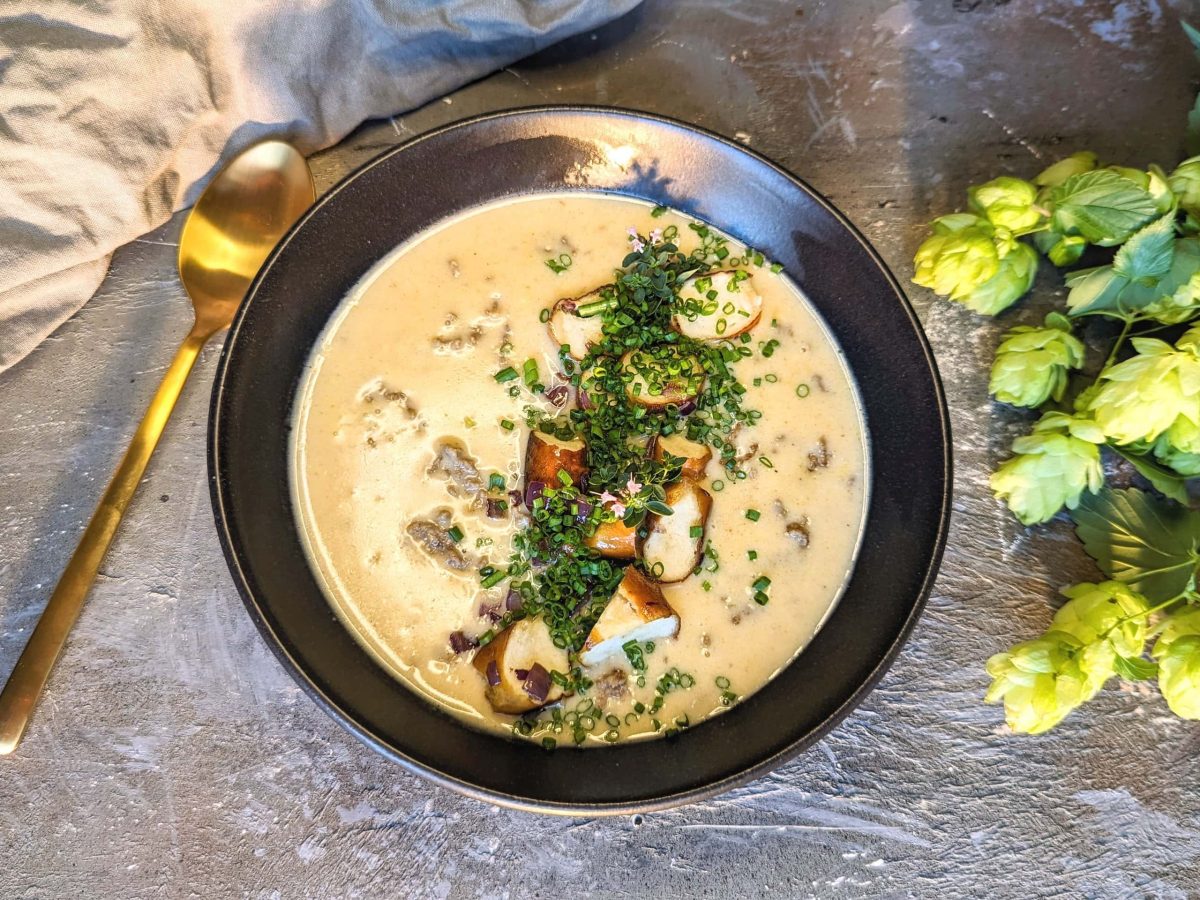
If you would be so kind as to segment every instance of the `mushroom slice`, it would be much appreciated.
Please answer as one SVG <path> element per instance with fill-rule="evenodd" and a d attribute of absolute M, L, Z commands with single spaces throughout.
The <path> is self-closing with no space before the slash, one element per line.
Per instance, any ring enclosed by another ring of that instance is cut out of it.
<path fill-rule="evenodd" d="M 475 654 L 472 664 L 486 680 L 485 697 L 496 712 L 518 715 L 556 701 L 564 695 L 563 689 L 552 681 L 550 672 L 566 673 L 569 669 L 567 650 L 555 646 L 546 625 L 541 619 L 527 619 L 518 621 L 503 631 Z"/>
<path fill-rule="evenodd" d="M 691 441 L 678 434 L 659 437 L 655 443 L 653 454 L 654 459 L 661 461 L 667 453 L 685 460 L 681 472 L 681 477 L 697 479 L 703 478 L 708 463 L 712 457 L 712 447 Z"/>
<path fill-rule="evenodd" d="M 606 558 L 621 560 L 633 560 L 636 556 L 636 528 L 624 525 L 619 519 L 614 521 L 602 523 L 592 536 L 585 539 L 585 545 Z"/>
<path fill-rule="evenodd" d="M 598 289 L 577 299 L 560 299 L 553 305 L 547 325 L 548 330 L 556 345 L 569 347 L 569 355 L 577 360 L 583 359 L 592 345 L 599 344 L 603 337 L 603 324 L 601 316 L 597 315 L 588 317 L 579 316 L 576 311 L 579 306 L 600 299 L 600 291 Z"/>
<path fill-rule="evenodd" d="M 669 486 L 666 490 L 665 502 L 674 512 L 668 516 L 652 514 L 648 517 L 648 532 L 641 546 L 641 557 L 646 568 L 658 582 L 673 583 L 686 579 L 700 562 L 703 551 L 705 530 L 712 503 L 712 496 L 692 479 L 684 479 Z"/>
<path fill-rule="evenodd" d="M 624 576 L 617 589 L 589 634 L 579 658 L 585 666 L 594 666 L 624 655 L 623 646 L 630 641 L 655 641 L 676 636 L 680 623 L 678 616 L 666 601 L 659 586 L 647 578 L 634 565 L 626 568 Z"/>
<path fill-rule="evenodd" d="M 746 271 L 731 270 L 710 273 L 686 279 L 679 291 L 679 309 L 673 317 L 673 328 L 681 334 L 697 340 L 714 341 L 732 338 L 753 328 L 761 318 L 763 299 L 755 289 L 752 278 Z"/>
<path fill-rule="evenodd" d="M 694 357 L 683 355 L 676 345 L 666 345 L 650 351 L 644 349 L 627 352 L 622 358 L 626 395 L 632 403 L 648 408 L 661 408 L 672 404 L 681 405 L 694 398 L 703 390 L 705 377 L 703 369 Z"/>
<path fill-rule="evenodd" d="M 581 485 L 587 472 L 586 461 L 586 445 L 580 440 L 563 441 L 553 436 L 534 431 L 530 434 L 525 455 L 525 488 L 527 505 L 547 486 L 561 487 L 559 472 L 565 472 L 576 486 Z"/>

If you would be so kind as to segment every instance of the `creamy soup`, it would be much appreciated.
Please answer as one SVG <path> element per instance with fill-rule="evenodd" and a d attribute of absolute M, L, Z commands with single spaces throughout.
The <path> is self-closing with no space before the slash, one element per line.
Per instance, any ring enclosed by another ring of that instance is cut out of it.
<path fill-rule="evenodd" d="M 551 747 L 653 737 L 693 725 L 758 690 L 803 649 L 837 601 L 857 550 L 869 485 L 863 420 L 852 380 L 832 338 L 797 289 L 771 261 L 676 212 L 623 198 L 577 192 L 527 197 L 470 211 L 427 231 L 384 258 L 344 301 L 315 348 L 297 399 L 291 487 L 311 562 L 342 622 L 396 678 L 438 706 L 480 728 L 511 732 Z"/>

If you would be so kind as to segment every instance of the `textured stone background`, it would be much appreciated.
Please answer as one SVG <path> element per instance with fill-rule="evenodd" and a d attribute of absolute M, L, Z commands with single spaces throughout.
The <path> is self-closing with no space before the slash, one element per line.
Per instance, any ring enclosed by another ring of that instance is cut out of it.
<path fill-rule="evenodd" d="M 1057 586 L 1095 573 L 1064 522 L 1027 532 L 999 510 L 982 485 L 1021 422 L 990 407 L 984 365 L 1004 326 L 1038 319 L 1060 284 L 1045 272 L 1038 298 L 991 324 L 912 289 L 947 381 L 956 445 L 956 512 L 943 571 L 924 617 L 890 674 L 854 715 L 810 752 L 772 776 L 709 802 L 644 818 L 569 821 L 503 811 L 436 789 L 371 753 L 323 715 L 284 674 L 251 625 L 226 574 L 210 515 L 203 458 L 208 392 L 218 347 L 205 352 L 22 748 L 0 764 L 0 897 L 311 897 L 800 896 L 1183 897 L 1200 893 L 1200 730 L 1171 717 L 1153 690 L 1111 690 L 1048 737 L 1017 739 L 1005 734 L 998 710 L 980 705 L 987 655 L 1045 626 Z M 487 109 L 559 101 L 618 104 L 678 116 L 742 140 L 800 173 L 847 212 L 905 281 L 924 221 L 962 204 L 965 185 L 1001 173 L 1031 175 L 1055 157 L 1084 147 L 1129 165 L 1179 160 L 1183 119 L 1200 73 L 1175 20 L 1200 17 L 1200 3 L 1178 0 L 842 0 L 838 2 L 651 2 L 603 31 L 580 37 L 407 116 L 371 124 L 313 162 L 321 189 L 382 149 L 432 126 Z M 102 290 L 86 308 L 0 381 L 0 678 L 6 675 L 189 319 L 188 305 L 172 269 L 180 218 L 120 251 Z"/>

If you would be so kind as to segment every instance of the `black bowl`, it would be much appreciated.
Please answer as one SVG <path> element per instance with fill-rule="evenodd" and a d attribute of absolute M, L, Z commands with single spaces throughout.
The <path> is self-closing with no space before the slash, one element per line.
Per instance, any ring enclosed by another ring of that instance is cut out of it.
<path fill-rule="evenodd" d="M 851 710 L 878 680 L 908 635 L 924 603 L 942 552 L 949 508 L 950 457 L 947 414 L 934 362 L 915 315 L 881 260 L 846 219 L 802 181 L 742 146 L 675 121 L 611 109 L 550 106 L 477 117 L 420 137 L 374 158 L 325 195 L 280 244 L 254 282 L 225 343 L 211 403 L 209 467 L 217 527 L 235 582 L 260 631 L 292 675 L 327 712 L 376 750 L 427 777 L 480 799 L 541 811 L 598 814 L 660 809 L 712 795 L 760 775 L 810 746 Z M 728 712 L 670 739 L 548 753 L 535 744 L 477 732 L 432 706 L 392 678 L 339 623 L 310 569 L 296 527 L 289 489 L 288 448 L 291 410 L 302 369 L 319 334 L 343 297 L 384 254 L 437 221 L 474 205 L 514 195 L 559 190 L 600 190 L 644 198 L 708 221 L 783 264 L 831 327 L 858 381 L 869 430 L 873 486 L 858 562 L 844 595 L 809 647 L 768 685 Z"/>

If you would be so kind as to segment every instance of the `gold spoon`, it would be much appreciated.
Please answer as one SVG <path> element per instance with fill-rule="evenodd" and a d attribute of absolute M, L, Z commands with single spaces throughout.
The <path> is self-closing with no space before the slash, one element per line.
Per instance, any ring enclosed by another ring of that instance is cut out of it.
<path fill-rule="evenodd" d="M 180 238 L 178 264 L 181 280 L 193 303 L 195 322 L 173 359 L 113 478 L 0 695 L 0 755 L 10 754 L 19 743 L 50 673 L 81 610 L 97 572 L 202 347 L 215 334 L 230 325 L 250 283 L 277 242 L 315 200 L 315 189 L 305 158 L 290 144 L 272 140 L 253 145 L 228 163 L 214 178 L 190 212 Z"/>

